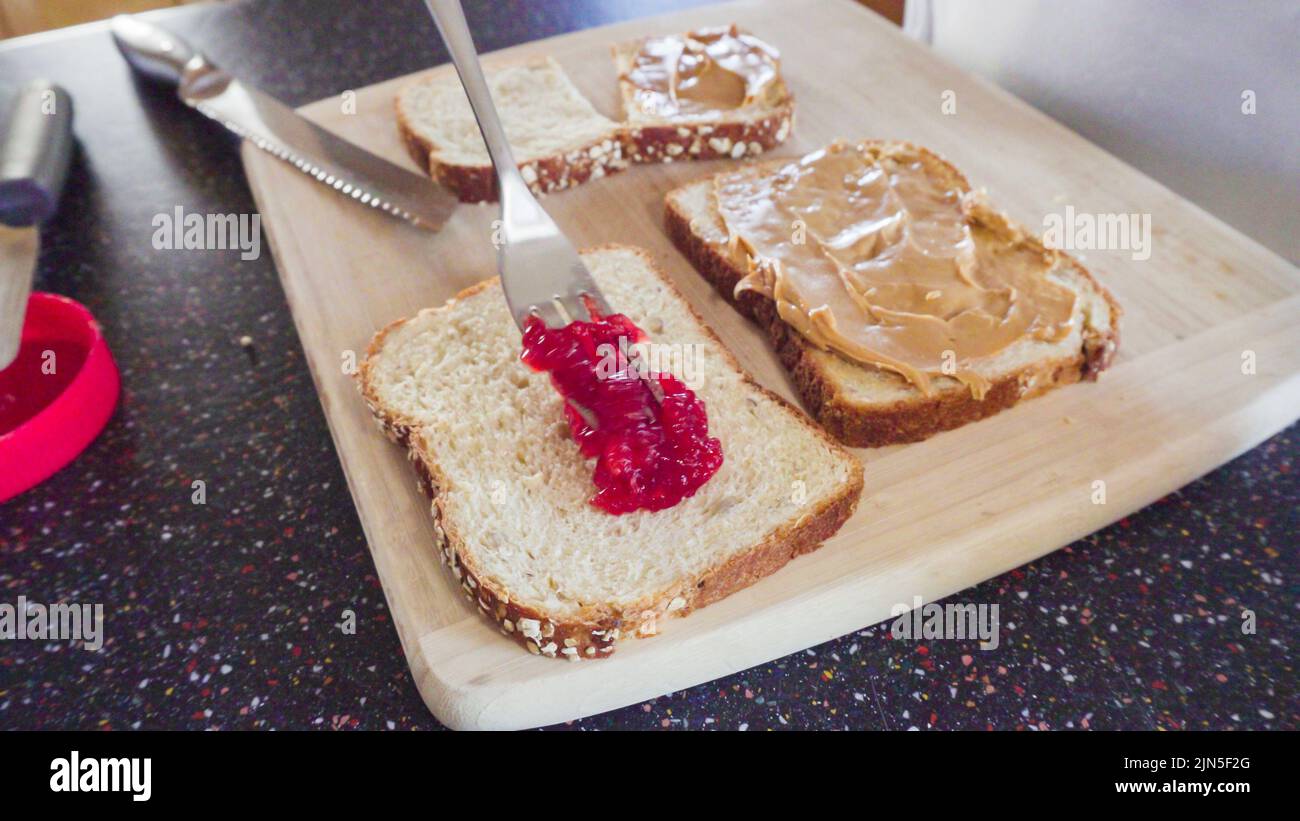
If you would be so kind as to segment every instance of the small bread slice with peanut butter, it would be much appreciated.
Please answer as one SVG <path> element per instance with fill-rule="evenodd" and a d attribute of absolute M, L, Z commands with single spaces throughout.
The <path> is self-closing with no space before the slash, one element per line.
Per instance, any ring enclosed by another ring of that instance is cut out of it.
<path fill-rule="evenodd" d="M 794 99 L 781 74 L 779 50 L 744 29 L 735 25 L 700 29 L 686 33 L 654 36 L 618 44 L 612 49 L 625 116 L 623 154 L 634 163 L 755 157 L 783 142 L 791 132 L 794 119 Z"/>

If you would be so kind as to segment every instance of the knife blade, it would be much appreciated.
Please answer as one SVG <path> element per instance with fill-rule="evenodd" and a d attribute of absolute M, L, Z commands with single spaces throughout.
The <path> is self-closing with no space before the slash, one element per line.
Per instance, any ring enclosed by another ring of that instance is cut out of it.
<path fill-rule="evenodd" d="M 44 80 L 36 80 L 21 88 L 10 110 L 5 137 L 0 144 L 0 370 L 7 368 L 17 356 L 21 341 L 21 333 L 40 248 L 39 226 L 54 214 L 70 160 L 72 145 L 72 101 L 65 89 Z"/>
<path fill-rule="evenodd" d="M 116 45 L 131 66 L 147 78 L 176 86 L 181 100 L 256 146 L 307 174 L 315 180 L 364 205 L 374 207 L 434 232 L 440 228 L 458 203 L 456 197 L 427 178 L 410 172 L 345 140 L 316 125 L 276 99 L 243 82 L 210 61 L 181 38 L 164 29 L 126 14 L 113 18 L 110 28 Z"/>

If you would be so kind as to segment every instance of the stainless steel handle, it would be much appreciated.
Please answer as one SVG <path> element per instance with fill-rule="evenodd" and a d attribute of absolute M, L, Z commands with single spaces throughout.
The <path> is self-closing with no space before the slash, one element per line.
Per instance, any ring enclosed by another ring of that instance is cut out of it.
<path fill-rule="evenodd" d="M 182 38 L 162 28 L 129 15 L 118 15 L 111 20 L 111 32 L 116 46 L 133 69 L 148 79 L 177 86 L 187 71 L 206 64 L 206 58 Z"/>
<path fill-rule="evenodd" d="M 451 56 L 483 136 L 498 179 L 498 196 L 504 210 L 507 206 L 508 195 L 520 189 L 527 192 L 527 187 L 519 172 L 506 135 L 493 101 L 459 0 L 425 0 Z"/>
<path fill-rule="evenodd" d="M 13 226 L 29 226 L 43 222 L 55 213 L 71 157 L 73 138 L 72 130 L 73 108 L 71 97 L 63 88 L 44 80 L 36 80 L 23 87 L 12 105 L 7 123 L 7 133 L 0 145 L 0 222 Z"/>
<path fill-rule="evenodd" d="M 55 213 L 71 157 L 73 108 L 71 98 L 64 89 L 47 81 L 37 80 L 23 87 L 12 105 L 5 138 L 0 144 L 0 296 L 0 369 L 7 367 L 17 354 L 39 246 L 38 225 Z"/>

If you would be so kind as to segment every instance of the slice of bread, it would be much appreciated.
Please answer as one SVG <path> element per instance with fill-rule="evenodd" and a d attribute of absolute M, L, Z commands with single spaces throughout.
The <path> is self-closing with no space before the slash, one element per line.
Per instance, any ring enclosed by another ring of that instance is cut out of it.
<path fill-rule="evenodd" d="M 626 168 L 619 125 L 598 113 L 553 59 L 543 58 L 496 65 L 486 72 L 492 95 L 524 179 L 536 195 L 556 191 Z M 405 85 L 395 101 L 399 128 L 408 152 L 419 166 L 466 202 L 495 200 L 495 179 L 486 147 L 458 76 L 453 72 L 444 72 Z"/>
<path fill-rule="evenodd" d="M 940 376 L 934 380 L 935 395 L 927 396 L 900 375 L 817 348 L 780 319 L 771 300 L 751 290 L 736 296 L 733 289 L 748 270 L 744 250 L 730 248 L 726 228 L 718 214 L 711 176 L 672 190 L 666 197 L 667 233 L 703 276 L 742 313 L 764 328 L 813 417 L 838 440 L 851 446 L 872 447 L 917 441 L 993 414 L 1054 387 L 1096 376 L 1112 362 L 1118 345 L 1120 308 L 1111 295 L 1073 258 L 1063 253 L 1049 276 L 1077 293 L 1073 331 L 1059 343 L 1021 339 L 997 356 L 977 364 L 973 369 L 993 384 L 981 401 L 956 379 Z M 867 143 L 883 154 L 896 151 L 921 152 L 948 171 L 954 185 L 967 192 L 970 184 L 956 168 L 928 150 L 905 143 L 874 141 Z M 1004 215 L 986 208 L 987 219 L 1006 219 Z"/>
<path fill-rule="evenodd" d="M 642 111 L 634 103 L 636 87 L 624 79 L 645 38 L 614 45 L 612 50 L 627 124 L 623 131 L 624 153 L 631 162 L 671 162 L 683 159 L 707 159 L 755 157 L 786 140 L 794 125 L 794 98 L 779 75 L 773 88 L 759 100 L 730 112 L 724 117 L 703 118 L 681 115 L 666 118 Z"/>
<path fill-rule="evenodd" d="M 523 177 L 535 194 L 555 192 L 622 170 L 632 163 L 669 162 L 675 160 L 754 157 L 784 141 L 793 127 L 794 100 L 780 76 L 761 99 L 720 117 L 679 116 L 653 118 L 629 103 L 635 90 L 624 80 L 619 80 L 628 120 L 617 123 L 599 114 L 553 59 L 546 57 L 494 65 L 485 74 Z M 467 203 L 496 200 L 494 175 L 483 139 L 456 73 L 447 71 L 406 84 L 395 101 L 398 129 L 408 152 L 419 167 Z M 612 54 L 621 79 L 643 39 L 615 46 Z"/>
<path fill-rule="evenodd" d="M 574 659 L 603 657 L 620 636 L 653 636 L 658 618 L 687 614 L 757 581 L 833 535 L 855 509 L 863 486 L 862 465 L 797 411 L 753 382 L 644 251 L 626 246 L 602 246 L 582 253 L 606 298 L 650 335 L 660 353 L 683 366 L 667 368 L 693 387 L 706 404 L 711 434 L 721 439 L 724 465 L 695 495 L 666 510 L 614 516 L 592 506 L 592 464 L 582 458 L 564 420 L 560 398 L 545 376 L 519 362 L 521 337 L 508 312 L 498 280 L 479 283 L 445 305 L 389 325 L 375 336 L 358 376 L 361 392 L 386 435 L 406 447 L 431 498 L 440 554 L 471 601 L 507 635 L 535 653 Z"/>

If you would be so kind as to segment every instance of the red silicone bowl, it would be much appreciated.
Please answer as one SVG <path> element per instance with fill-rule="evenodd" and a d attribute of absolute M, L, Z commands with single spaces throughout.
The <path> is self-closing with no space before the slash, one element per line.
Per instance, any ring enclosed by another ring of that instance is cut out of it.
<path fill-rule="evenodd" d="M 97 321 L 83 305 L 65 297 L 40 292 L 30 295 L 17 359 L 0 373 L 0 502 L 10 499 L 48 478 L 79 455 L 105 426 L 117 402 L 120 388 L 119 374 Z"/>

